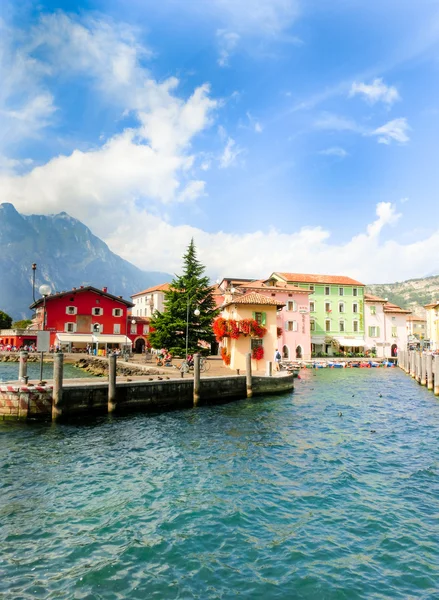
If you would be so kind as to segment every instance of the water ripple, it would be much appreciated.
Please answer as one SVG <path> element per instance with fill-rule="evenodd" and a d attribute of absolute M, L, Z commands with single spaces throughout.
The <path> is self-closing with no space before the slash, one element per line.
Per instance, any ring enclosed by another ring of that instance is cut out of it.
<path fill-rule="evenodd" d="M 5 600 L 45 598 L 111 599 L 264 598 L 335 599 L 439 599 L 439 472 L 439 404 L 433 395 L 396 370 L 332 371 L 306 374 L 297 386 L 295 394 L 157 415 L 136 415 L 65 425 L 1 423 L 0 506 L 0 594 Z"/>

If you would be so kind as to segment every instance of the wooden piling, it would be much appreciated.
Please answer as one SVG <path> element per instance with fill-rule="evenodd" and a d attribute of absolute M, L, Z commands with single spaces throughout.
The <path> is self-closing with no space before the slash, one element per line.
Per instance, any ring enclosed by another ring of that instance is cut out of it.
<path fill-rule="evenodd" d="M 410 375 L 414 378 L 415 378 L 416 368 L 416 355 L 415 351 L 410 351 Z"/>
<path fill-rule="evenodd" d="M 427 384 L 427 389 L 429 390 L 433 390 L 433 356 L 430 354 L 426 356 L 426 364 Z"/>
<path fill-rule="evenodd" d="M 252 374 L 251 353 L 247 353 L 246 356 L 246 388 L 247 398 L 251 398 L 253 396 L 252 383 Z"/>
<path fill-rule="evenodd" d="M 110 354 L 108 358 L 109 367 L 108 372 L 108 412 L 111 413 L 116 410 L 117 402 L 116 376 L 117 366 L 117 358 L 115 354 Z"/>
<path fill-rule="evenodd" d="M 271 361 L 267 361 L 266 364 L 266 369 L 265 376 L 270 377 L 272 376 L 272 363 Z"/>
<path fill-rule="evenodd" d="M 198 406 L 200 399 L 200 354 L 196 353 L 198 354 L 194 354 L 194 375 L 193 398 L 193 405 L 194 407 Z"/>
<path fill-rule="evenodd" d="M 54 354 L 53 369 L 53 387 L 52 416 L 52 420 L 58 420 L 62 415 L 62 410 L 61 406 L 63 391 L 63 363 L 64 355 L 61 351 Z"/>
<path fill-rule="evenodd" d="M 439 396 L 439 355 L 436 355 L 434 359 L 433 367 L 434 379 L 434 394 L 438 396 Z"/>
<path fill-rule="evenodd" d="M 424 386 L 427 384 L 426 371 L 426 354 L 422 352 L 421 357 L 421 369 L 420 380 L 420 384 Z"/>
<path fill-rule="evenodd" d="M 421 355 L 418 351 L 418 353 L 416 353 L 416 380 L 419 384 L 421 381 Z"/>

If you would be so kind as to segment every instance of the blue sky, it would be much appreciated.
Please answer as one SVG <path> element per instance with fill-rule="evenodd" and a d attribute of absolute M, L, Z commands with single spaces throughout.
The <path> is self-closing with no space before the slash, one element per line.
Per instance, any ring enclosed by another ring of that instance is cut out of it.
<path fill-rule="evenodd" d="M 439 135 L 439 2 L 431 0 L 404 1 L 316 0 L 219 0 L 201 1 L 91 0 L 82 2 L 4 2 L 1 15 L 0 166 L 0 202 L 10 201 L 23 213 L 54 213 L 64 210 L 83 221 L 117 253 L 144 269 L 178 271 L 182 254 L 192 235 L 212 278 L 226 275 L 264 277 L 274 270 L 347 274 L 367 282 L 395 281 L 439 272 L 439 219 L 437 151 Z"/>

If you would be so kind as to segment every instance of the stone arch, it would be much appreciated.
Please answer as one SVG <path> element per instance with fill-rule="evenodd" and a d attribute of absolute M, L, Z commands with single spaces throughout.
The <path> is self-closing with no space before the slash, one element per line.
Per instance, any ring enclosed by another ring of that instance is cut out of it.
<path fill-rule="evenodd" d="M 296 359 L 300 359 L 303 358 L 303 350 L 301 345 L 298 345 L 296 348 Z"/>
<path fill-rule="evenodd" d="M 289 349 L 287 345 L 284 345 L 282 348 L 282 358 L 288 360 L 290 357 L 290 353 Z"/>
<path fill-rule="evenodd" d="M 396 357 L 397 355 L 397 344 L 392 344 L 391 349 L 391 355 L 392 357 Z"/>
<path fill-rule="evenodd" d="M 146 343 L 145 338 L 141 337 L 137 337 L 134 341 L 134 345 L 133 348 L 135 353 L 143 353 L 145 349 L 145 345 Z"/>

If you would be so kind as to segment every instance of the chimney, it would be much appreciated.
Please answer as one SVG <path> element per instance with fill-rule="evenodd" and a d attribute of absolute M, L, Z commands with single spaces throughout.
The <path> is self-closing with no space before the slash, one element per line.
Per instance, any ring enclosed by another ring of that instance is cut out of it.
<path fill-rule="evenodd" d="M 103 287 L 102 290 L 104 293 L 107 293 L 107 287 Z"/>

